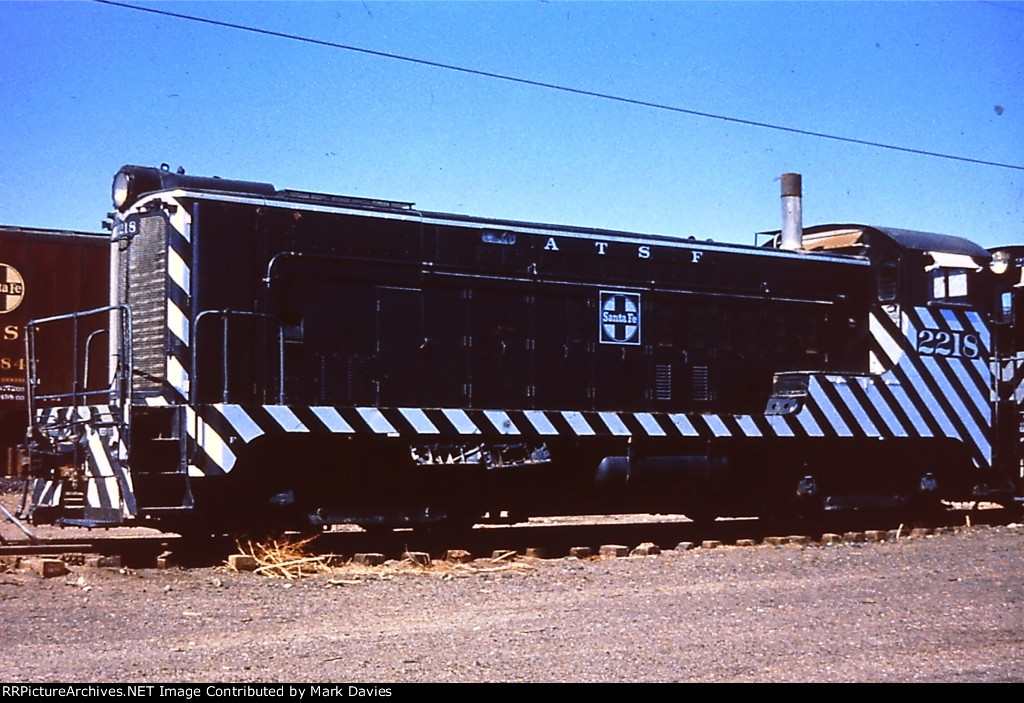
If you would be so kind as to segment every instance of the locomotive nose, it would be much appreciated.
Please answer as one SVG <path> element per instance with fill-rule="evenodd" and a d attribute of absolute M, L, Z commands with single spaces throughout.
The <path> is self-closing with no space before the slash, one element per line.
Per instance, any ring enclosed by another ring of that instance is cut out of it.
<path fill-rule="evenodd" d="M 123 213 L 130 205 L 136 201 L 141 193 L 157 190 L 161 184 L 159 170 L 155 168 L 125 165 L 115 174 L 112 184 L 112 191 L 111 195 L 114 208 Z"/>
<path fill-rule="evenodd" d="M 182 167 L 172 172 L 167 164 L 163 164 L 158 168 L 133 165 L 125 165 L 115 174 L 112 184 L 112 199 L 114 207 L 120 212 L 124 212 L 145 194 L 165 189 L 184 188 L 204 189 L 209 191 L 220 192 L 241 193 L 255 195 L 272 195 L 277 191 L 272 184 L 252 181 L 242 181 L 210 177 L 186 175 Z"/>

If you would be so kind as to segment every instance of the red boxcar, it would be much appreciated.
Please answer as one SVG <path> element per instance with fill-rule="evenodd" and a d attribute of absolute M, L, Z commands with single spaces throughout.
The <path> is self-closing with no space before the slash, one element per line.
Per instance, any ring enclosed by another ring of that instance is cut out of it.
<path fill-rule="evenodd" d="M 109 298 L 109 235 L 0 225 L 0 452 L 0 461 L 6 462 L 8 474 L 15 472 L 13 447 L 24 441 L 27 421 L 25 384 L 28 365 L 25 342 L 25 326 L 27 321 L 107 305 Z M 40 358 L 36 360 L 40 376 L 59 387 L 71 387 L 74 371 L 71 356 L 65 353 L 58 359 Z M 99 354 L 99 362 L 106 354 Z"/>

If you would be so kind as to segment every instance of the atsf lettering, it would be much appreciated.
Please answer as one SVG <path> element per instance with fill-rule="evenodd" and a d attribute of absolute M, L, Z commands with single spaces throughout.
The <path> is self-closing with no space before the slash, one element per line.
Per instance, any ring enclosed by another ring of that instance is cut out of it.
<path fill-rule="evenodd" d="M 636 258 L 643 260 L 649 260 L 653 258 L 654 254 L 654 249 L 649 245 L 636 245 L 633 248 Z M 604 256 L 608 254 L 611 243 L 604 241 L 593 241 L 594 253 L 599 256 Z M 557 237 L 548 237 L 542 250 L 556 252 L 561 251 Z M 694 264 L 699 263 L 703 256 L 703 251 L 695 250 L 690 252 L 689 262 Z"/>

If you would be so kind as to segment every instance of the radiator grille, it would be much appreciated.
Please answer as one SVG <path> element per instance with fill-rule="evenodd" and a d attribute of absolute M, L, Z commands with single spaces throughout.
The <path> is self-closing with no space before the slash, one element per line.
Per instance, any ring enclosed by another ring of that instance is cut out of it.
<path fill-rule="evenodd" d="M 166 373 L 166 319 L 167 309 L 166 272 L 167 268 L 166 221 L 160 214 L 141 218 L 139 231 L 121 255 L 121 300 L 129 305 L 132 313 L 134 365 L 133 374 L 133 390 L 146 396 L 159 392 Z"/>

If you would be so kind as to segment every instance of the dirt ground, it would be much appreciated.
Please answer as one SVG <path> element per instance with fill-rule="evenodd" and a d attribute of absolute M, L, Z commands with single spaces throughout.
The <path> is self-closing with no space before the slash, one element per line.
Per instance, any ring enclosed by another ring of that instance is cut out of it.
<path fill-rule="evenodd" d="M 231 571 L 227 566 L 189 570 L 75 566 L 62 576 L 46 578 L 23 565 L 0 572 L 0 679 L 6 683 L 59 682 L 271 682 L 354 683 L 556 681 L 583 682 L 817 682 L 979 682 L 1024 681 L 1024 527 L 1014 525 L 878 543 L 844 543 L 826 546 L 728 547 L 613 559 L 521 559 L 506 565 L 480 560 L 466 565 L 351 567 L 292 580 Z"/>

